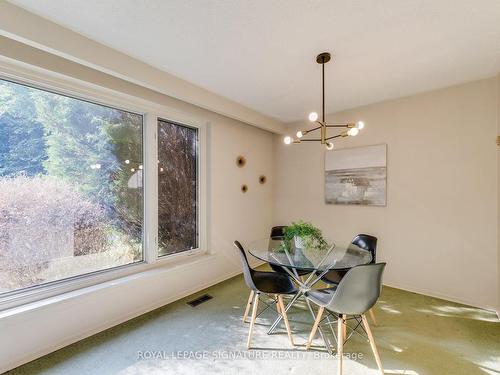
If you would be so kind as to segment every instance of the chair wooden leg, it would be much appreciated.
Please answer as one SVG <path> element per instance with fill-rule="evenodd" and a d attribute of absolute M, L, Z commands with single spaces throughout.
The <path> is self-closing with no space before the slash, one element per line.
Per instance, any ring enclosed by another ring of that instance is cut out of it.
<path fill-rule="evenodd" d="M 252 290 L 251 289 L 250 293 L 246 307 L 243 317 L 243 322 L 246 323 L 246 319 L 247 319 L 249 311 L 250 311 L 250 306 L 251 306 L 254 295 L 254 291 Z"/>
<path fill-rule="evenodd" d="M 344 314 L 343 317 L 343 336 L 342 336 L 344 343 L 347 338 L 347 315 Z"/>
<path fill-rule="evenodd" d="M 363 324 L 368 336 L 371 347 L 378 367 L 381 375 L 385 374 L 384 373 L 384 372 L 378 351 L 376 347 L 374 339 L 367 320 L 366 316 L 364 314 L 360 317 L 362 317 Z"/>
<path fill-rule="evenodd" d="M 247 342 L 247 349 L 250 349 L 251 340 L 254 326 L 256 318 L 257 312 L 258 307 L 259 295 L 258 293 L 254 293 L 253 301 L 252 304 L 253 304 L 252 315 L 250 323 L 249 332 Z"/>
<path fill-rule="evenodd" d="M 338 335 L 337 344 L 338 368 L 338 375 L 342 375 L 343 357 L 343 347 L 344 341 L 343 337 L 344 323 L 343 321 L 344 317 L 343 315 L 339 315 L 337 327 L 337 337 Z"/>
<path fill-rule="evenodd" d="M 373 325 L 377 326 L 377 323 L 374 312 L 373 313 L 373 308 L 368 311 L 368 312 L 373 323 Z"/>
<path fill-rule="evenodd" d="M 278 314 L 281 314 L 279 301 L 279 297 L 278 294 L 275 294 L 276 304 L 276 309 Z"/>
<path fill-rule="evenodd" d="M 320 307 L 313 326 L 308 340 L 306 346 L 306 350 L 309 350 L 317 330 L 323 314 L 324 312 L 324 307 Z"/>
<path fill-rule="evenodd" d="M 294 343 L 291 331 L 290 325 L 288 320 L 287 315 L 282 296 L 278 294 L 278 302 L 279 310 L 283 318 L 287 331 L 288 336 L 290 340 L 292 347 L 294 347 Z"/>

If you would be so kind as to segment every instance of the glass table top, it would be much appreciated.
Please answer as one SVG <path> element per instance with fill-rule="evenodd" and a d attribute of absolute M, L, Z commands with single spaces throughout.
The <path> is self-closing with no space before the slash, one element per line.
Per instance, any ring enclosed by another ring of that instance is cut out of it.
<path fill-rule="evenodd" d="M 279 266 L 291 267 L 299 270 L 320 271 L 351 268 L 359 265 L 371 263 L 372 257 L 371 253 L 355 245 L 348 242 L 336 241 L 327 241 L 328 245 L 321 249 L 309 247 L 298 244 L 301 247 L 297 247 L 293 241 L 287 245 L 282 240 L 267 238 L 263 238 L 252 242 L 248 244 L 248 252 L 253 256 L 268 263 Z"/>

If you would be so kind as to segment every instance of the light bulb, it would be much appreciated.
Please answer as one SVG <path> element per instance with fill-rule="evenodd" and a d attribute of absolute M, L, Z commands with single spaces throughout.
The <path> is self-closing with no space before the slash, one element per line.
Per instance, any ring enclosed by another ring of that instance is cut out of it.
<path fill-rule="evenodd" d="M 131 172 L 135 172 L 135 168 L 131 168 L 130 170 Z"/>
<path fill-rule="evenodd" d="M 302 138 L 304 134 L 303 133 L 302 131 L 298 131 L 296 134 L 296 135 L 298 138 Z"/>
<path fill-rule="evenodd" d="M 350 136 L 355 136 L 359 133 L 359 129 L 355 128 L 350 128 L 347 133 Z"/>
<path fill-rule="evenodd" d="M 125 164 L 129 164 L 130 162 L 131 161 L 127 159 L 126 161 L 125 159 Z"/>
<path fill-rule="evenodd" d="M 326 142 L 326 144 L 325 145 L 327 150 L 333 150 L 334 146 L 334 144 L 330 142 Z"/>
<path fill-rule="evenodd" d="M 308 117 L 309 119 L 309 121 L 313 122 L 317 121 L 318 117 L 318 114 L 315 112 L 311 112 Z"/>
<path fill-rule="evenodd" d="M 362 121 L 358 121 L 356 124 L 356 128 L 360 130 L 364 128 L 365 126 L 364 122 Z"/>
<path fill-rule="evenodd" d="M 140 164 L 138 168 L 141 170 L 143 169 L 143 166 L 141 165 Z"/>
<path fill-rule="evenodd" d="M 284 139 L 284 143 L 287 144 L 287 145 L 292 143 L 292 138 L 290 136 L 286 136 Z"/>

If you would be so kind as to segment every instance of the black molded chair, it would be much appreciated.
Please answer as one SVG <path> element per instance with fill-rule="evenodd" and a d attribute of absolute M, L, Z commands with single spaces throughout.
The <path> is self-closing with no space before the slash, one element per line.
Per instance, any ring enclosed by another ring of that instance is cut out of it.
<path fill-rule="evenodd" d="M 238 241 L 234 241 L 234 245 L 239 251 L 243 269 L 244 278 L 247 285 L 251 291 L 249 299 L 244 313 L 243 320 L 245 323 L 251 304 L 252 306 L 252 315 L 250 323 L 249 333 L 246 347 L 250 348 L 253 329 L 257 315 L 258 303 L 260 295 L 265 294 L 269 295 L 277 299 L 277 310 L 283 317 L 290 341 L 293 347 L 294 345 L 293 339 L 282 296 L 284 294 L 295 294 L 297 290 L 294 284 L 289 276 L 275 272 L 265 272 L 253 270 L 250 266 L 243 246 Z"/>
<path fill-rule="evenodd" d="M 271 232 L 270 237 L 271 239 L 275 239 L 282 240 L 284 237 L 284 232 L 287 227 L 288 226 L 275 226 L 271 228 Z"/>
<path fill-rule="evenodd" d="M 286 227 L 287 226 L 274 226 L 271 230 L 270 239 L 275 240 L 283 240 L 284 238 L 284 231 Z M 284 274 L 289 274 L 282 268 L 284 267 L 277 265 L 269 263 L 270 267 L 276 272 Z M 310 273 L 310 271 L 303 270 L 299 270 L 295 269 L 296 272 L 298 276 L 302 276 L 306 275 Z"/>
<path fill-rule="evenodd" d="M 381 362 L 365 313 L 371 309 L 375 304 L 380 296 L 382 285 L 382 277 L 386 264 L 384 263 L 375 263 L 373 264 L 363 265 L 354 267 L 347 272 L 338 285 L 330 288 L 319 290 L 311 290 L 305 294 L 308 299 L 319 306 L 319 310 L 306 346 L 309 349 L 322 318 L 323 313 L 325 309 L 338 315 L 337 322 L 337 355 L 339 364 L 338 371 L 338 375 L 342 375 L 342 363 L 343 347 L 344 343 L 347 338 L 347 332 L 346 319 L 349 314 L 359 323 L 353 331 L 362 323 L 364 327 L 378 366 L 380 373 L 384 374 Z"/>
<path fill-rule="evenodd" d="M 376 259 L 377 237 L 372 236 L 367 234 L 358 234 L 352 239 L 351 243 L 359 247 L 372 253 L 372 259 L 371 263 L 375 263 Z M 327 273 L 322 277 L 322 281 L 330 285 L 338 285 L 341 280 L 350 269 L 341 269 L 339 270 L 332 270 Z"/>

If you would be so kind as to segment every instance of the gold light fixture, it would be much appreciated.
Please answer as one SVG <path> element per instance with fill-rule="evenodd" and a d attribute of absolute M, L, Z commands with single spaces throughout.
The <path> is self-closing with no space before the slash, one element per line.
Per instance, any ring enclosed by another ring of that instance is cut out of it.
<path fill-rule="evenodd" d="M 299 130 L 296 134 L 296 138 L 285 136 L 284 141 L 285 144 L 298 144 L 302 142 L 319 142 L 325 146 L 327 150 L 331 150 L 334 148 L 333 139 L 343 137 L 354 136 L 358 135 L 359 131 L 363 129 L 365 125 L 363 121 L 359 121 L 355 123 L 327 123 L 325 120 L 325 64 L 330 61 L 331 57 L 330 53 L 325 52 L 318 55 L 316 59 L 317 63 L 322 65 L 322 118 L 320 122 L 318 119 L 319 117 L 317 112 L 311 112 L 308 117 L 309 121 L 317 124 L 320 126 L 306 130 Z M 327 128 L 343 128 L 346 129 L 339 134 L 331 136 L 327 135 Z M 303 138 L 304 136 L 319 130 L 320 132 L 320 138 Z"/>

